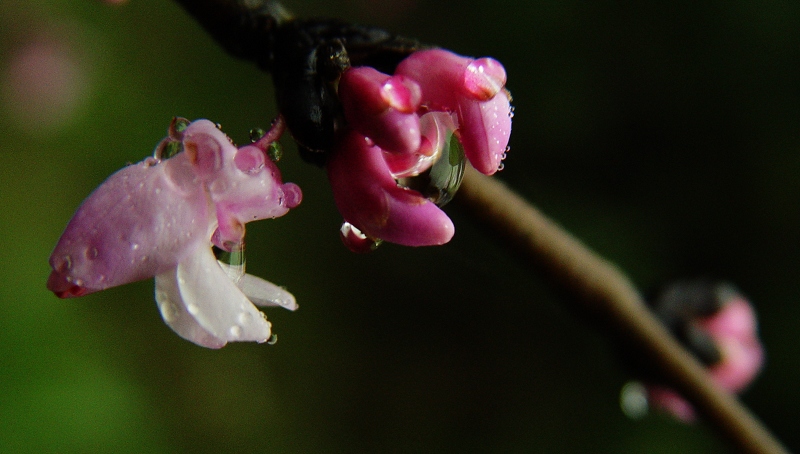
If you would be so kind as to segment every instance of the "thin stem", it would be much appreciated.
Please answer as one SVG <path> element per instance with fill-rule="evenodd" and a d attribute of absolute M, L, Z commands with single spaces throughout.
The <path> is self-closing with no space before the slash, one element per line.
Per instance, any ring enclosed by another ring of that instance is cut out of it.
<path fill-rule="evenodd" d="M 499 233 L 498 237 L 517 253 L 521 252 L 540 267 L 560 289 L 574 297 L 567 299 L 577 311 L 591 316 L 629 351 L 661 373 L 664 380 L 690 401 L 701 414 L 727 439 L 741 452 L 762 453 L 783 453 L 787 451 L 771 434 L 737 399 L 714 384 L 701 364 L 683 348 L 649 310 L 630 281 L 616 266 L 597 255 L 497 179 L 485 176 L 469 167 L 457 197 L 475 218 Z"/>

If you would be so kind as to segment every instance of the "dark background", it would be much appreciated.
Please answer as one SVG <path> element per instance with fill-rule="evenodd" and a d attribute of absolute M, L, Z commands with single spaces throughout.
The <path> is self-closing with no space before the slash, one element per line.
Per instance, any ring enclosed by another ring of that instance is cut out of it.
<path fill-rule="evenodd" d="M 48 255 L 75 208 L 95 186 L 127 162 L 137 162 L 150 154 L 174 115 L 218 121 L 235 140 L 245 142 L 249 128 L 268 125 L 275 112 L 270 78 L 250 65 L 225 55 L 180 8 L 166 0 L 133 0 L 119 7 L 93 2 L 3 0 L 0 11 L 0 232 L 4 237 L 0 261 L 0 452 L 327 452 L 607 452 L 619 453 L 726 452 L 726 447 L 705 424 L 686 426 L 658 414 L 631 421 L 619 410 L 618 391 L 629 379 L 607 340 L 567 310 L 545 280 L 513 257 L 455 206 L 446 208 L 458 226 L 454 240 L 444 247 L 417 249 L 386 245 L 367 257 L 350 253 L 338 242 L 338 216 L 323 171 L 301 163 L 288 139 L 281 167 L 285 178 L 303 187 L 305 202 L 282 219 L 248 224 L 248 271 L 289 288 L 302 306 L 295 314 L 276 309 L 267 312 L 281 340 L 276 345 L 234 344 L 217 351 L 203 349 L 176 337 L 162 321 L 154 304 L 152 280 L 73 300 L 58 300 L 45 289 Z M 674 277 L 712 276 L 734 281 L 755 303 L 768 356 L 766 369 L 742 398 L 791 450 L 800 450 L 800 365 L 798 355 L 800 224 L 800 3 L 788 1 L 492 1 L 292 1 L 285 5 L 301 17 L 328 16 L 377 25 L 472 56 L 490 55 L 505 63 L 516 110 L 509 158 L 500 177 L 602 254 L 619 265 L 645 290 Z M 45 56 L 39 69 L 23 63 L 28 55 Z"/>

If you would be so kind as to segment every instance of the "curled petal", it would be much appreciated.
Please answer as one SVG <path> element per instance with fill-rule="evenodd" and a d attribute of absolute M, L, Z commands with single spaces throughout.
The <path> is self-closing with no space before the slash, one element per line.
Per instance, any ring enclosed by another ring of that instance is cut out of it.
<path fill-rule="evenodd" d="M 369 140 L 354 131 L 347 131 L 339 139 L 327 166 L 328 173 L 337 207 L 345 219 L 369 237 L 410 246 L 440 245 L 450 241 L 454 232 L 454 227 L 450 218 L 434 204 L 421 196 L 418 192 L 399 187 L 391 175 L 380 148 L 371 144 Z"/>
<path fill-rule="evenodd" d="M 339 93 L 345 117 L 350 125 L 357 131 L 373 140 L 375 144 L 387 151 L 398 153 L 414 153 L 420 145 L 419 119 L 416 113 L 420 100 L 420 88 L 413 80 L 397 76 L 391 77 L 369 67 L 350 68 L 342 75 L 339 85 Z"/>
<path fill-rule="evenodd" d="M 298 308 L 295 297 L 289 292 L 277 285 L 253 275 L 245 274 L 241 279 L 238 284 L 243 293 L 256 305 L 266 307 L 275 306 L 284 308 L 293 311 Z"/>
<path fill-rule="evenodd" d="M 493 174 L 498 170 L 507 150 L 511 129 L 510 104 L 506 94 L 502 92 L 490 100 L 485 102 L 467 101 L 461 102 L 458 110 L 460 134 L 465 153 L 471 164 L 482 173 L 489 175 Z"/>
<path fill-rule="evenodd" d="M 156 299 L 165 322 L 182 337 L 200 345 L 212 348 L 218 348 L 231 341 L 251 341 L 264 342 L 271 336 L 271 325 L 262 314 L 228 276 L 216 260 L 210 248 L 200 246 L 194 253 L 179 263 L 175 269 L 162 273 L 156 277 Z"/>
<path fill-rule="evenodd" d="M 467 157 L 475 168 L 484 174 L 491 175 L 497 171 L 507 149 L 511 128 L 511 112 L 509 95 L 503 88 L 505 81 L 505 71 L 497 60 L 485 58 L 474 60 L 440 49 L 433 49 L 414 53 L 397 65 L 396 74 L 408 77 L 416 81 L 422 89 L 422 104 L 433 110 L 443 110 L 457 113 L 461 140 Z"/>

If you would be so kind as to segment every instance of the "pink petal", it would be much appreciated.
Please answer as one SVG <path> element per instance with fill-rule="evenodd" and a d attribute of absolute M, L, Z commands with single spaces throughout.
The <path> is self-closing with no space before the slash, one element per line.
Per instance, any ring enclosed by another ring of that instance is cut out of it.
<path fill-rule="evenodd" d="M 420 145 L 419 119 L 415 111 L 419 105 L 420 93 L 418 85 L 410 80 L 400 77 L 391 77 L 369 67 L 350 68 L 343 74 L 339 84 L 339 95 L 345 117 L 352 128 L 371 139 L 376 144 L 387 151 L 397 153 L 414 153 Z"/>
<path fill-rule="evenodd" d="M 442 110 L 457 113 L 459 120 L 459 129 L 466 156 L 474 167 L 484 174 L 491 175 L 497 171 L 506 152 L 511 130 L 511 112 L 509 96 L 502 88 L 505 81 L 505 71 L 497 60 L 485 58 L 474 60 L 440 49 L 433 49 L 414 53 L 397 65 L 396 74 L 405 76 L 417 82 L 422 90 L 422 104 L 432 110 Z M 491 92 L 495 93 L 492 97 L 488 96 Z"/>
<path fill-rule="evenodd" d="M 52 272 L 47 288 L 63 297 L 89 293 L 151 277 L 173 267 L 199 244 L 207 241 L 208 217 L 207 199 L 203 190 L 193 179 L 184 159 L 180 155 L 157 165 L 152 159 L 127 167 L 112 175 L 83 202 L 66 228 L 50 257 Z M 185 179 L 178 185 L 172 178 L 176 176 Z"/>
<path fill-rule="evenodd" d="M 399 187 L 391 175 L 380 148 L 369 143 L 368 139 L 353 131 L 348 131 L 339 139 L 327 166 L 328 173 L 337 207 L 345 219 L 369 237 L 410 246 L 439 245 L 448 242 L 454 233 L 454 227 L 450 218 L 434 204 L 415 191 Z"/>

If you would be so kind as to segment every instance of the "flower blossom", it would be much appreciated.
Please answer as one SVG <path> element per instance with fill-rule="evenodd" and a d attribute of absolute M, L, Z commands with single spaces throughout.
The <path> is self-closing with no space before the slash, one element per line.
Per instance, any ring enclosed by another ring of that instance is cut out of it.
<path fill-rule="evenodd" d="M 709 288 L 705 283 L 685 284 L 674 285 L 660 299 L 656 308 L 661 318 L 671 327 L 678 337 L 704 363 L 713 382 L 718 386 L 731 393 L 741 393 L 754 379 L 764 364 L 764 351 L 757 334 L 756 314 L 748 300 L 728 286 L 720 285 Z M 674 390 L 657 383 L 647 382 L 626 390 L 640 394 L 639 398 L 652 407 L 664 411 L 685 422 L 692 422 L 697 418 L 691 404 Z"/>
<path fill-rule="evenodd" d="M 271 336 L 271 325 L 255 306 L 280 306 L 293 310 L 297 307 L 293 296 L 278 286 L 244 272 L 244 262 L 228 264 L 217 261 L 211 245 L 240 256 L 243 252 L 246 222 L 282 216 L 301 202 L 301 190 L 293 183 L 283 183 L 278 168 L 267 157 L 265 150 L 281 133 L 283 126 L 280 121 L 258 142 L 237 149 L 215 124 L 207 120 L 188 121 L 176 118 L 170 128 L 170 133 L 157 148 L 155 156 L 124 168 L 112 175 L 83 202 L 65 229 L 50 258 L 51 273 L 46 286 L 61 298 L 79 296 L 155 276 L 155 297 L 164 321 L 183 338 L 205 347 L 220 348 L 230 341 L 267 341 Z"/>
<path fill-rule="evenodd" d="M 469 59 L 441 49 L 416 51 L 402 61 L 391 76 L 369 67 L 353 67 L 343 73 L 339 82 L 338 92 L 347 126 L 340 132 L 326 166 L 337 207 L 345 220 L 342 230 L 343 241 L 353 250 L 364 250 L 382 240 L 410 246 L 440 245 L 449 241 L 454 233 L 453 223 L 439 207 L 451 199 L 460 184 L 466 159 L 480 172 L 491 175 L 501 168 L 510 136 L 512 112 L 509 93 L 505 90 L 506 74 L 502 64 L 491 58 Z"/>

